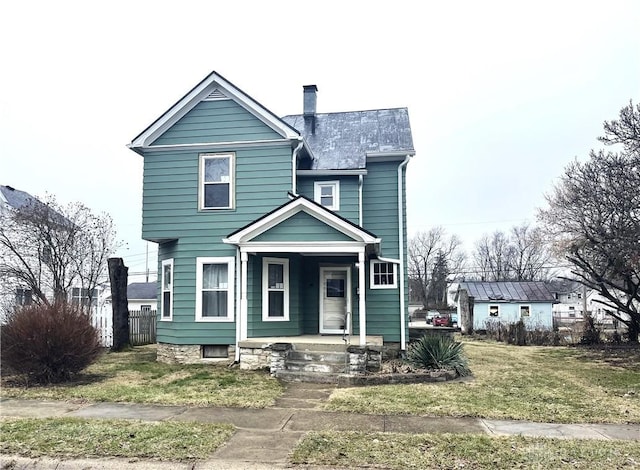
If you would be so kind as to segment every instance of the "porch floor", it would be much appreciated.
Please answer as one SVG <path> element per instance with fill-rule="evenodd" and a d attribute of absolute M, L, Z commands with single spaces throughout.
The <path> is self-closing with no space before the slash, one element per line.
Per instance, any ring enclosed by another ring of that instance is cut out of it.
<path fill-rule="evenodd" d="M 250 338 L 239 342 L 239 347 L 250 348 L 261 348 L 274 343 L 290 343 L 296 345 L 307 345 L 311 344 L 326 345 L 346 345 L 341 335 L 300 335 L 298 336 L 286 336 L 270 337 Z M 374 346 L 379 347 L 383 346 L 383 336 L 366 336 L 366 346 Z M 348 345 L 359 346 L 359 336 L 350 336 L 348 339 Z"/>

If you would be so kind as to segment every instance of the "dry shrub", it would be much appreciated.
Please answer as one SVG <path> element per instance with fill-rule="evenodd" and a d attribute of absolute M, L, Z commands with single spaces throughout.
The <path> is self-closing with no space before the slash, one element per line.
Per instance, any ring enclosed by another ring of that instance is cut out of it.
<path fill-rule="evenodd" d="M 0 346 L 2 365 L 14 373 L 22 376 L 28 381 L 40 383 L 55 383 L 67 380 L 95 361 L 102 351 L 98 331 L 92 326 L 89 315 L 69 303 L 58 303 L 50 305 L 33 305 L 19 308 L 9 315 L 6 323 L 2 326 Z"/>

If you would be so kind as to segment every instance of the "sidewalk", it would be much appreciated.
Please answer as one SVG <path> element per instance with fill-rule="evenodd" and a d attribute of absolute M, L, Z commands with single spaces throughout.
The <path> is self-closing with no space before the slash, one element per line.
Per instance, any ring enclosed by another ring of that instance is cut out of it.
<path fill-rule="evenodd" d="M 10 468 L 53 469 L 99 468 L 103 469 L 128 468 L 142 469 L 149 468 L 244 469 L 288 468 L 288 455 L 305 432 L 313 430 L 420 433 L 485 433 L 491 435 L 516 435 L 559 438 L 640 440 L 640 425 L 588 424 L 556 424 L 468 418 L 369 415 L 317 410 L 331 392 L 327 385 L 305 384 L 291 384 L 273 408 L 255 409 L 141 405 L 114 403 L 75 404 L 66 402 L 11 399 L 0 399 L 0 415 L 16 417 L 70 417 L 90 419 L 133 419 L 152 422 L 166 420 L 217 423 L 230 423 L 238 429 L 227 444 L 221 448 L 207 461 L 181 466 L 172 463 L 167 466 L 158 462 L 135 462 L 119 459 L 61 461 L 52 459 L 11 459 L 18 465 Z M 5 456 L 0 461 L 3 468 L 12 460 Z"/>

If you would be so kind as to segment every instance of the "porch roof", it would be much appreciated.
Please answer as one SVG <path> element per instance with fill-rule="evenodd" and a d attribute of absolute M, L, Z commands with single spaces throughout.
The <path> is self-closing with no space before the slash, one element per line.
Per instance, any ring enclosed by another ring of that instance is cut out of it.
<path fill-rule="evenodd" d="M 378 253 L 381 240 L 377 236 L 306 197 L 297 195 L 290 201 L 230 234 L 222 241 L 236 245 L 245 251 L 275 252 L 348 253 L 360 252 L 366 249 Z M 299 230 L 297 234 L 295 228 L 306 228 L 311 230 Z"/>

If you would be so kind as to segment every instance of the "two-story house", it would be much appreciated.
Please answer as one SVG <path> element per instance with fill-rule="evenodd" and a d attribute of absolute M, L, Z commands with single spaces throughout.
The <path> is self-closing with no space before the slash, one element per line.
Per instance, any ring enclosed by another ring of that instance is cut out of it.
<path fill-rule="evenodd" d="M 407 164 L 414 152 L 407 108 L 331 113 L 316 113 L 317 88 L 314 84 L 303 88 L 303 114 L 279 117 L 214 71 L 130 142 L 129 147 L 144 158 L 142 237 L 159 245 L 158 359 L 164 361 L 199 362 L 215 358 L 234 358 L 243 367 L 281 367 L 268 359 L 275 349 L 289 351 L 324 343 L 357 346 L 365 356 L 373 351 L 404 350 L 408 341 L 405 178 Z"/>

